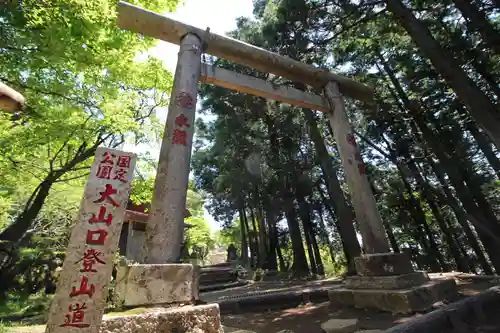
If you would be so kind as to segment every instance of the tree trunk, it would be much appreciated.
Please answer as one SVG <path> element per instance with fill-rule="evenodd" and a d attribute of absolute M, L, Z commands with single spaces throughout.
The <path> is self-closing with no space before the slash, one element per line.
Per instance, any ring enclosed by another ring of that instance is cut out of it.
<path fill-rule="evenodd" d="M 495 94 L 497 98 L 500 98 L 500 88 L 497 83 L 498 79 L 490 70 L 491 65 L 491 61 L 486 54 L 475 49 L 473 44 L 467 40 L 460 34 L 458 34 L 451 30 L 448 23 L 442 19 L 436 22 L 438 22 L 440 28 L 445 31 L 452 39 L 451 47 L 457 56 L 463 53 L 465 57 L 465 62 L 469 62 L 477 73 L 484 79 L 489 86 L 489 89 Z"/>
<path fill-rule="evenodd" d="M 485 274 L 490 275 L 494 274 L 476 237 L 473 232 L 468 223 L 466 214 L 460 206 L 453 195 L 445 179 L 444 173 L 441 168 L 436 165 L 429 156 L 427 159 L 432 169 L 440 183 L 444 192 L 444 194 L 436 190 L 436 194 L 441 203 L 449 206 L 452 210 L 458 222 L 463 229 L 468 243 L 475 253 L 478 261 Z"/>
<path fill-rule="evenodd" d="M 483 40 L 488 46 L 492 50 L 498 55 L 500 55 L 500 35 L 493 25 L 491 23 L 486 16 L 477 6 L 473 4 L 471 0 L 453 0 L 454 4 L 461 13 L 465 20 L 467 25 L 472 32 L 478 32 L 481 36 Z"/>
<path fill-rule="evenodd" d="M 481 150 L 485 156 L 496 175 L 499 180 L 500 178 L 500 159 L 496 155 L 492 147 L 490 138 L 482 132 L 479 129 L 472 119 L 470 119 L 468 113 L 460 106 L 456 108 L 459 115 L 464 118 L 465 127 L 471 134 L 474 138 L 478 146 Z"/>
<path fill-rule="evenodd" d="M 463 183 L 464 179 L 457 168 L 461 162 L 455 159 L 451 156 L 448 158 L 444 152 L 440 142 L 427 127 L 426 123 L 417 115 L 415 118 L 422 133 L 426 141 L 437 156 L 441 162 L 447 173 L 451 182 L 455 188 L 458 197 L 466 210 L 480 225 L 475 225 L 482 242 L 485 247 L 496 270 L 500 272 L 500 258 L 499 245 L 496 241 L 496 238 L 500 238 L 500 226 L 497 221 L 488 219 L 482 210 L 476 203 L 474 196 L 468 187 Z"/>
<path fill-rule="evenodd" d="M 387 8 L 407 31 L 421 51 L 426 55 L 437 70 L 448 83 L 455 92 L 460 100 L 466 105 L 475 121 L 481 126 L 490 137 L 496 146 L 500 147 L 500 118 L 497 108 L 473 81 L 467 75 L 460 67 L 456 61 L 434 38 L 427 27 L 419 20 L 414 15 L 400 0 L 386 0 Z"/>
<path fill-rule="evenodd" d="M 434 238 L 434 235 L 431 231 L 429 226 L 424 212 L 421 205 L 420 200 L 415 197 L 413 193 L 413 189 L 406 179 L 406 177 L 400 172 L 403 183 L 406 189 L 407 193 L 409 197 L 409 201 L 410 213 L 416 223 L 422 227 L 427 237 L 428 243 L 422 243 L 428 248 L 428 252 L 429 262 L 431 266 L 432 271 L 438 272 L 442 270 L 448 271 L 448 267 Z"/>
<path fill-rule="evenodd" d="M 293 259 L 293 263 L 292 267 L 296 275 L 300 276 L 309 275 L 309 269 L 302 241 L 302 237 L 295 210 L 293 200 L 293 193 L 288 193 L 284 199 L 285 201 L 285 213 L 290 233 L 290 236 L 292 244 Z"/>
<path fill-rule="evenodd" d="M 320 228 L 320 234 L 323 241 L 328 247 L 329 251 L 332 261 L 332 263 L 335 263 L 336 259 L 335 258 L 335 253 L 332 242 L 330 240 L 327 231 L 323 216 L 323 211 L 321 207 L 321 205 L 319 205 L 318 212 Z"/>
<path fill-rule="evenodd" d="M 266 241 L 267 237 L 266 233 L 265 218 L 262 207 L 262 201 L 257 188 L 255 186 L 254 190 L 254 194 L 256 211 L 256 217 L 258 225 L 258 230 L 257 235 L 259 240 L 258 243 L 258 257 L 257 261 L 258 263 L 258 267 L 263 267 L 265 260 L 267 256 L 267 245 Z"/>
<path fill-rule="evenodd" d="M 276 271 L 278 269 L 277 265 L 276 250 L 279 244 L 277 244 L 276 229 L 274 212 L 271 207 L 267 207 L 266 212 L 266 218 L 269 232 L 268 233 L 269 238 L 268 241 L 269 245 L 268 254 L 266 259 L 266 263 L 265 268 L 267 269 Z"/>
<path fill-rule="evenodd" d="M 355 274 L 354 258 L 361 255 L 361 250 L 354 227 L 354 215 L 352 210 L 349 206 L 344 196 L 334 167 L 325 145 L 324 140 L 319 132 L 316 120 L 311 110 L 303 108 L 302 110 L 308 126 L 311 138 L 314 144 L 318 158 L 319 158 L 327 189 L 335 214 L 338 218 L 338 230 L 343 243 L 347 261 L 349 274 Z"/>
<path fill-rule="evenodd" d="M 489 137 L 482 133 L 472 121 L 466 121 L 465 125 L 467 129 L 475 139 L 479 147 L 485 156 L 489 163 L 489 164 L 495 173 L 498 179 L 500 179 L 500 161 L 497 156 L 493 150 Z"/>
<path fill-rule="evenodd" d="M 492 223 L 485 217 L 476 203 L 473 195 L 464 183 L 464 179 L 456 167 L 461 165 L 461 161 L 455 157 L 447 155 L 439 139 L 435 137 L 432 131 L 428 128 L 426 120 L 422 117 L 419 105 L 415 102 L 411 102 L 400 84 L 392 70 L 385 61 L 381 62 L 396 91 L 391 93 L 400 99 L 404 106 L 415 119 L 415 123 L 410 123 L 415 134 L 422 131 L 422 135 L 428 145 L 434 152 L 445 168 L 451 182 L 455 188 L 459 198 L 467 212 L 477 221 L 476 227 L 481 240 L 496 270 L 500 269 L 500 254 L 498 250 L 498 245 L 495 239 L 500 233 L 500 229 L 497 223 Z"/>
<path fill-rule="evenodd" d="M 253 230 L 252 237 L 253 248 L 251 252 L 251 263 L 252 267 L 256 267 L 257 263 L 258 262 L 255 262 L 258 257 L 258 253 L 259 245 L 258 238 L 257 234 L 258 230 L 256 222 L 256 218 L 253 207 L 250 207 L 250 213 L 252 222 L 252 226 Z"/>
<path fill-rule="evenodd" d="M 348 245 L 341 235 L 341 241 L 343 250 L 347 263 L 347 276 L 357 275 L 354 262 L 354 256 L 349 253 L 350 249 Z M 335 224 L 338 231 L 340 228 L 338 220 L 332 209 L 331 205 L 329 205 L 329 201 L 327 199 L 320 186 L 318 184 L 317 188 L 320 195 L 322 199 L 323 203 L 327 210 L 332 220 Z M 360 254 L 361 256 L 361 248 L 359 248 Z M 351 262 L 349 258 L 352 258 Z M 359 245 L 359 241 L 357 244 Z M 339 233 L 340 235 L 340 230 Z M 356 240 L 357 242 L 357 237 Z"/>
<path fill-rule="evenodd" d="M 403 216 L 413 220 L 414 223 L 405 223 L 407 227 L 406 233 L 411 235 L 420 246 L 422 247 L 423 251 L 421 258 L 425 258 L 425 262 L 426 270 L 435 271 L 440 271 L 440 266 L 438 262 L 436 257 L 431 255 L 433 251 L 430 246 L 421 222 L 419 222 L 419 218 L 420 217 L 416 216 L 414 205 L 411 200 L 407 199 L 401 194 L 400 200 L 403 206 L 403 208 L 400 212 Z"/>
<path fill-rule="evenodd" d="M 395 253 L 400 253 L 400 249 L 398 245 L 397 241 L 391 227 L 385 221 L 385 219 L 383 219 L 384 227 L 387 233 L 387 235 L 393 251 Z"/>
<path fill-rule="evenodd" d="M 309 211 L 306 206 L 307 204 L 304 197 L 296 192 L 296 197 L 298 202 L 299 214 L 302 222 L 306 243 L 309 259 L 312 274 L 318 275 L 316 262 L 313 248 L 312 244 L 311 221 Z"/>
<path fill-rule="evenodd" d="M 248 226 L 247 219 L 245 211 L 244 201 L 240 199 L 240 206 L 239 210 L 240 218 L 241 240 L 241 259 L 246 265 L 248 262 Z"/>
<path fill-rule="evenodd" d="M 314 252 L 318 275 L 323 276 L 325 275 L 324 268 L 322 261 L 320 250 L 318 244 L 314 230 L 313 228 L 311 231 L 311 238 Z"/>
<path fill-rule="evenodd" d="M 273 241 L 276 246 L 275 249 L 279 262 L 279 267 L 280 271 L 284 272 L 287 271 L 287 267 L 282 253 L 280 244 L 279 239 L 278 231 L 276 223 L 273 226 L 273 231 L 272 235 L 274 239 Z"/>
<path fill-rule="evenodd" d="M 43 206 L 53 184 L 56 179 L 50 176 L 49 176 L 37 186 L 24 208 L 24 209 L 18 216 L 13 223 L 9 224 L 0 234 L 0 241 L 4 241 L 16 243 L 21 239 L 30 228 L 33 222 L 38 215 Z"/>
<path fill-rule="evenodd" d="M 458 269 L 463 272 L 468 272 L 468 267 L 463 265 L 464 261 L 463 261 L 456 243 L 450 231 L 447 226 L 445 219 L 442 214 L 440 210 L 436 204 L 429 188 L 429 185 L 424 179 L 417 167 L 415 163 L 409 155 L 408 151 L 405 151 L 404 155 L 405 155 L 410 159 L 407 165 L 410 171 L 418 186 L 423 197 L 426 201 L 430 208 L 441 230 L 448 245 L 449 251 L 452 255 Z"/>

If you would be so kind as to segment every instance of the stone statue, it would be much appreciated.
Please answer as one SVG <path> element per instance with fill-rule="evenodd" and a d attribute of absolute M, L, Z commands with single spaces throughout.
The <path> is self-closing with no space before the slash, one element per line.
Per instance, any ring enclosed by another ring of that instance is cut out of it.
<path fill-rule="evenodd" d="M 234 244 L 230 244 L 227 250 L 227 262 L 231 262 L 236 260 L 238 259 L 237 250 Z"/>

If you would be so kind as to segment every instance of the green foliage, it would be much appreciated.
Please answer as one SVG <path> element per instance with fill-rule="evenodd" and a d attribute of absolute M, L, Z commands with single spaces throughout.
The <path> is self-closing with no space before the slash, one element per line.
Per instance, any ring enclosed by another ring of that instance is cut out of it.
<path fill-rule="evenodd" d="M 20 315 L 18 316 L 25 316 L 27 317 L 39 314 L 50 306 L 50 302 L 52 301 L 53 295 L 46 295 L 40 292 L 38 293 L 34 293 L 30 295 L 24 295 L 22 296 L 10 294 L 7 298 L 6 301 L 0 304 L 0 317 Z"/>
<path fill-rule="evenodd" d="M 235 220 L 231 226 L 217 230 L 214 236 L 216 244 L 226 249 L 232 244 L 237 248 L 238 252 L 242 251 L 241 250 L 241 225 L 239 221 Z"/>
<path fill-rule="evenodd" d="M 186 244 L 189 248 L 191 252 L 195 252 L 198 259 L 204 259 L 208 255 L 208 251 L 214 249 L 215 243 L 211 231 L 210 227 L 206 220 L 200 217 L 191 217 L 186 219 L 186 223 L 191 226 L 186 232 Z"/>
<path fill-rule="evenodd" d="M 29 0 L 21 2 L 9 1 L 0 8 L 0 80 L 18 90 L 26 97 L 26 104 L 21 112 L 13 116 L 0 111 L 0 246 L 10 254 L 0 268 L 0 296 L 5 295 L 7 290 L 24 295 L 43 291 L 52 292 L 56 269 L 62 262 L 72 224 L 77 217 L 83 188 L 95 150 L 99 146 L 117 147 L 124 142 L 147 143 L 158 138 L 158 121 L 155 114 L 158 108 L 166 106 L 172 83 L 172 76 L 157 58 L 137 57 L 154 45 L 155 41 L 118 28 L 116 21 L 116 1 L 100 0 L 43 1 Z M 172 10 L 177 6 L 178 0 L 156 0 L 152 1 L 135 1 L 135 4 L 159 11 Z"/>

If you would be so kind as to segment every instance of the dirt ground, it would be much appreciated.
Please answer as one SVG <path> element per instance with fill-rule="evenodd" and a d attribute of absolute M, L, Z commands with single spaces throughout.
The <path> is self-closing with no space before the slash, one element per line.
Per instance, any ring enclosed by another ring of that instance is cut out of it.
<path fill-rule="evenodd" d="M 290 330 L 294 333 L 321 333 L 320 324 L 328 320 L 335 318 L 351 319 L 356 318 L 360 321 L 360 329 L 377 329 L 384 330 L 422 314 L 417 314 L 413 316 L 398 315 L 372 310 L 330 306 L 328 302 L 319 304 L 311 304 L 289 309 L 259 313 L 248 313 L 233 315 L 222 315 L 222 322 L 225 327 L 253 331 L 259 333 L 276 333 L 282 330 Z M 285 281 L 255 283 L 242 287 L 202 294 L 202 299 L 212 302 L 229 297 L 247 295 L 255 293 L 310 288 L 318 288 L 328 286 L 335 287 L 342 282 L 338 280 L 324 280 L 320 281 L 296 282 Z M 430 274 L 431 278 L 436 279 L 455 278 L 461 295 L 466 296 L 471 296 L 499 284 L 498 280 L 494 281 L 471 279 L 457 276 L 450 273 L 443 274 Z M 44 333 L 44 325 L 35 326 L 13 327 L 7 329 L 7 333 Z"/>
<path fill-rule="evenodd" d="M 302 307 L 277 311 L 272 311 L 264 313 L 249 313 L 233 315 L 226 315 L 222 316 L 222 321 L 224 326 L 254 331 L 260 333 L 275 333 L 281 330 L 290 330 L 296 333 L 304 332 L 311 333 L 321 333 L 321 323 L 334 318 L 350 319 L 357 318 L 360 322 L 360 330 L 377 329 L 384 330 L 404 322 L 416 316 L 422 315 L 418 314 L 412 316 L 404 315 L 395 315 L 385 312 L 363 309 L 331 307 L 328 302 L 320 304 L 308 305 Z M 470 296 L 478 293 L 498 284 L 496 281 L 491 282 L 485 281 L 475 281 L 467 279 L 456 279 L 460 294 L 464 296 Z M 437 275 L 431 278 L 441 278 Z M 449 276 L 442 276 L 442 278 L 449 278 Z"/>

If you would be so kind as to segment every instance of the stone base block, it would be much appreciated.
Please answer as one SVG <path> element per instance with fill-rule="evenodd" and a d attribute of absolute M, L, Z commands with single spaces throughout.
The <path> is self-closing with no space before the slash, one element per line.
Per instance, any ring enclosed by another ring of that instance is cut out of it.
<path fill-rule="evenodd" d="M 358 308 L 372 308 L 395 313 L 410 313 L 418 311 L 424 311 L 431 308 L 434 303 L 445 300 L 453 300 L 457 295 L 457 290 L 455 280 L 432 281 L 417 287 L 409 289 L 395 290 L 369 289 L 355 289 L 341 288 L 330 290 L 328 294 L 330 303 L 336 305 L 343 305 L 354 306 Z"/>
<path fill-rule="evenodd" d="M 322 333 L 353 333 L 357 331 L 359 323 L 358 319 L 331 319 L 321 324 Z"/>
<path fill-rule="evenodd" d="M 405 253 L 378 253 L 376 254 L 367 254 L 354 258 L 357 274 L 363 276 L 378 276 L 397 275 L 408 274 L 414 272 L 410 259 Z"/>
<path fill-rule="evenodd" d="M 122 301 L 124 306 L 163 305 L 169 304 L 190 303 L 195 300 L 199 300 L 199 274 L 192 264 L 171 264 L 157 265 L 135 264 L 118 268 L 117 273 L 116 286 L 117 298 Z"/>
<path fill-rule="evenodd" d="M 346 287 L 352 289 L 401 289 L 410 288 L 424 284 L 430 280 L 426 272 L 420 271 L 401 275 L 381 276 L 350 276 L 346 278 L 344 282 Z"/>
<path fill-rule="evenodd" d="M 102 323 L 100 330 L 103 333 L 167 333 L 178 332 L 201 333 L 224 333 L 221 323 L 218 304 L 209 304 L 211 305 L 192 306 L 164 309 L 154 309 L 150 312 L 136 315 L 118 316 L 105 318 Z"/>

